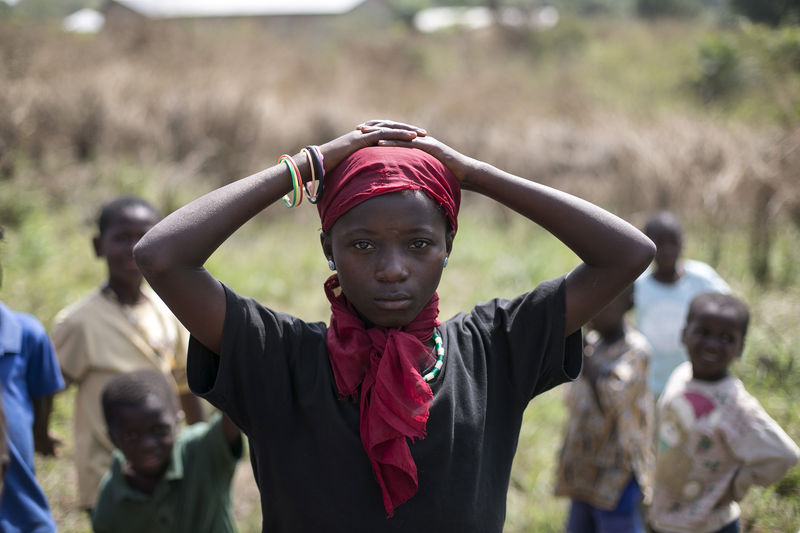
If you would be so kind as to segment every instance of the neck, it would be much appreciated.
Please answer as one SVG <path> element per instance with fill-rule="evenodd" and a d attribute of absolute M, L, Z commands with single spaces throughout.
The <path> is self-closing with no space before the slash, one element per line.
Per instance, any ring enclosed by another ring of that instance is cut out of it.
<path fill-rule="evenodd" d="M 682 274 L 682 269 L 680 266 L 676 265 L 674 269 L 667 271 L 661 271 L 657 270 L 653 273 L 653 277 L 656 281 L 667 284 L 675 283 L 681 278 Z"/>
<path fill-rule="evenodd" d="M 119 303 L 123 305 L 134 305 L 141 302 L 143 298 L 140 285 L 133 286 L 129 284 L 125 284 L 117 282 L 113 279 L 109 279 L 103 289 L 105 291 L 109 291 L 114 294 Z"/>
<path fill-rule="evenodd" d="M 153 494 L 158 483 L 162 476 L 153 477 L 141 475 L 134 471 L 127 465 L 126 465 L 124 473 L 125 480 L 129 486 L 145 494 Z"/>
<path fill-rule="evenodd" d="M 625 333 L 624 327 L 621 324 L 619 327 L 612 330 L 601 333 L 601 338 L 603 342 L 607 344 L 611 344 L 619 340 L 624 337 Z"/>

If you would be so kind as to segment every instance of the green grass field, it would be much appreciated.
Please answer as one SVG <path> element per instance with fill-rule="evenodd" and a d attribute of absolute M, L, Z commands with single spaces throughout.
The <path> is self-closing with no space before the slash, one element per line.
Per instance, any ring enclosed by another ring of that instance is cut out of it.
<path fill-rule="evenodd" d="M 512 296 L 531 287 L 534 283 L 561 274 L 576 264 L 576 258 L 551 236 L 513 215 L 509 218 L 468 196 L 462 211 L 459 235 L 441 286 L 442 316 L 448 316 L 477 302 L 497 295 Z M 310 319 L 327 319 L 327 308 L 320 286 L 328 273 L 318 245 L 317 227 L 309 209 L 299 212 L 271 211 L 241 230 L 211 258 L 210 269 L 237 290 L 274 306 Z M 740 271 L 745 265 L 725 261 L 718 267 L 739 293 L 745 294 L 752 303 L 755 317 L 744 359 L 735 370 L 771 413 L 795 439 L 800 440 L 800 416 L 790 400 L 798 380 L 791 372 L 798 333 L 788 330 L 800 301 L 797 288 L 762 289 L 751 286 Z M 4 301 L 20 309 L 37 302 L 31 295 L 61 292 L 57 287 L 66 278 L 77 280 L 63 298 L 68 301 L 97 283 L 102 275 L 102 265 L 89 254 L 90 228 L 75 229 L 41 220 L 20 232 L 13 231 L 6 237 Z M 564 412 L 559 389 L 535 398 L 526 414 L 508 497 L 507 532 L 561 531 L 566 508 L 565 502 L 551 496 L 554 461 L 560 442 Z M 74 509 L 74 475 L 70 458 L 73 449 L 70 422 L 72 390 L 58 397 L 53 422 L 54 431 L 65 441 L 60 459 L 38 459 L 38 471 L 63 532 L 88 532 L 87 518 Z M 753 491 L 744 502 L 747 531 L 782 532 L 800 529 L 800 469 L 796 468 L 777 487 Z M 248 462 L 242 462 L 233 493 L 239 524 L 243 532 L 260 531 L 260 512 Z M 690 236 L 688 254 L 703 260 L 702 243 Z M 308 282 L 292 285 L 284 281 L 301 268 Z M 26 274 L 32 264 L 37 264 L 37 282 Z M 41 314 L 46 321 L 56 309 L 45 306 Z M 733 243 L 725 258 L 736 256 Z M 775 331 L 783 331 L 783 338 L 775 338 Z"/>

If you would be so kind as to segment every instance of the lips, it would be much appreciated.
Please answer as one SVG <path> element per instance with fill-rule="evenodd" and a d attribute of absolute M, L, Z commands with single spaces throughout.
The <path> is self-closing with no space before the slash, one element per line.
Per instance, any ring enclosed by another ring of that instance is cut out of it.
<path fill-rule="evenodd" d="M 138 457 L 137 461 L 137 465 L 139 469 L 144 470 L 152 470 L 160 468 L 163 464 L 165 459 L 165 454 L 159 453 L 151 454 L 145 455 Z"/>
<path fill-rule="evenodd" d="M 387 295 L 375 298 L 374 301 L 375 306 L 381 309 L 391 310 L 404 309 L 411 305 L 413 301 L 409 295 L 405 294 L 401 294 L 397 294 Z"/>

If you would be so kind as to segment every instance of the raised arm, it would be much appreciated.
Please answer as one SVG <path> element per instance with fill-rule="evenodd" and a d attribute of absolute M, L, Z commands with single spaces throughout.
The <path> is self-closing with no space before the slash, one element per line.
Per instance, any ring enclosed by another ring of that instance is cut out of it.
<path fill-rule="evenodd" d="M 291 189 L 291 177 L 285 165 L 281 163 L 217 189 L 184 206 L 166 217 L 149 231 L 134 248 L 134 255 L 137 263 L 147 281 L 194 337 L 215 353 L 220 352 L 226 304 L 224 292 L 220 284 L 203 266 L 212 253 L 236 230 L 259 212 L 280 198 Z M 390 126 L 373 128 L 367 132 L 354 130 L 321 146 L 326 171 L 330 170 L 349 154 L 363 147 L 376 144 L 380 138 L 409 141 L 418 135 L 425 135 L 423 130 L 394 122 Z M 303 176 L 310 176 L 306 157 L 300 153 L 293 157 Z"/>
<path fill-rule="evenodd" d="M 461 183 L 463 189 L 477 192 L 492 198 L 523 215 L 544 228 L 570 248 L 583 262 L 567 275 L 566 287 L 566 331 L 568 335 L 579 329 L 635 279 L 650 264 L 655 252 L 655 246 L 645 235 L 624 220 L 595 205 L 572 195 L 502 171 L 488 164 L 466 156 L 429 136 L 423 136 L 409 142 L 389 140 L 380 143 L 413 146 L 427 151 L 447 165 Z M 361 129 L 368 131 L 376 127 L 386 127 L 387 122 L 367 122 Z"/>

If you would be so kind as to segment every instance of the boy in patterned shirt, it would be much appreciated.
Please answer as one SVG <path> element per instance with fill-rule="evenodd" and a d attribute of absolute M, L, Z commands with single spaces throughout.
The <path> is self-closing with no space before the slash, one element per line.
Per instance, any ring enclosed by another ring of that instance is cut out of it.
<path fill-rule="evenodd" d="M 741 355 L 749 319 L 748 307 L 735 297 L 716 293 L 705 293 L 695 297 L 690 306 L 682 337 L 691 361 L 681 365 L 673 372 L 658 403 L 658 449 L 653 500 L 649 516 L 652 527 L 659 533 L 735 533 L 739 531 L 739 502 L 752 484 L 766 486 L 779 481 L 800 458 L 800 449 L 745 389 L 741 381 L 729 374 L 729 366 Z"/>
<path fill-rule="evenodd" d="M 585 533 L 609 531 L 644 533 L 643 524 L 638 507 L 642 500 L 649 502 L 653 461 L 653 405 L 647 382 L 650 355 L 649 346 L 642 335 L 627 325 L 624 318 L 633 305 L 633 285 L 625 290 L 590 322 L 591 329 L 586 340 L 583 375 L 568 388 L 566 402 L 570 412 L 557 470 L 556 495 L 572 499 L 566 530 L 571 533 Z"/>

